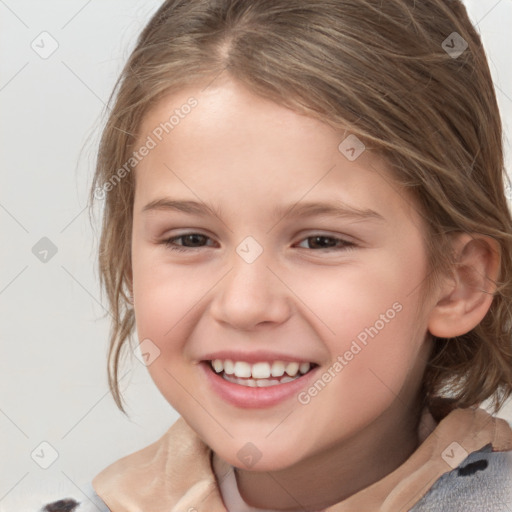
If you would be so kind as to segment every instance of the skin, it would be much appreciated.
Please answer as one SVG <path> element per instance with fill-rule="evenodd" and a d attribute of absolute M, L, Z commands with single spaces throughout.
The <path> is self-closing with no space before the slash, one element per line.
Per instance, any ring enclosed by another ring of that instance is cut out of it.
<path fill-rule="evenodd" d="M 164 397 L 221 459 L 237 467 L 238 489 L 246 502 L 259 508 L 315 510 L 339 502 L 387 475 L 404 462 L 419 445 L 417 431 L 421 408 L 420 384 L 432 345 L 429 329 L 454 332 L 458 326 L 449 299 L 456 282 L 452 280 L 430 300 L 422 303 L 419 292 L 428 272 L 423 220 L 409 196 L 392 181 L 386 162 L 368 150 L 351 163 L 337 148 L 348 134 L 257 96 L 225 75 L 206 89 L 190 88 L 161 100 L 145 117 L 139 136 L 140 143 L 192 95 L 199 103 L 137 166 L 132 239 L 132 270 L 134 305 L 139 340 L 150 339 L 161 353 L 147 368 Z M 316 362 L 324 373 L 349 349 L 353 340 L 397 302 L 402 308 L 354 358 L 308 404 L 301 404 L 295 396 L 275 406 L 257 410 L 234 407 L 211 390 L 197 363 L 211 350 L 280 351 Z M 319 215 L 296 218 L 291 214 L 275 217 L 272 209 L 311 201 L 324 202 L 336 199 L 359 209 L 373 209 L 384 218 L 368 220 Z M 202 202 L 217 210 L 218 215 L 199 215 L 167 209 L 143 211 L 146 204 L 163 197 Z M 253 263 L 247 263 L 235 250 L 247 236 L 252 236 L 264 251 Z M 251 468 L 245 467 L 236 454 L 249 441 L 261 451 L 261 459 Z M 334 240 L 335 248 L 315 248 L 313 236 L 335 237 L 356 244 L 350 247 Z M 466 323 L 472 324 L 490 304 L 484 300 Z M 170 238 L 174 244 L 193 245 L 181 253 L 165 245 Z M 192 239 L 175 238 L 190 232 L 207 236 Z M 459 306 L 468 297 L 461 291 L 457 297 Z"/>

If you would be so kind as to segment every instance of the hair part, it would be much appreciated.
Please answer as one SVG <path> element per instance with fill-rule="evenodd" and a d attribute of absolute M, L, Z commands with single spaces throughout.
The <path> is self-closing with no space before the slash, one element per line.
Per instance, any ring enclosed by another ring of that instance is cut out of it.
<path fill-rule="evenodd" d="M 265 0 L 171 0 L 164 3 L 143 30 L 110 98 L 111 110 L 102 135 L 90 197 L 91 206 L 96 200 L 95 193 L 131 158 L 145 114 L 165 96 L 189 86 L 209 83 L 224 72 L 256 94 L 300 113 L 315 117 L 335 128 L 355 134 L 371 150 L 380 153 L 391 166 L 397 185 L 415 197 L 415 206 L 425 222 L 429 272 L 420 292 L 427 297 L 440 276 L 450 273 L 454 266 L 450 240 L 457 233 L 481 233 L 494 238 L 500 246 L 501 266 L 492 304 L 483 321 L 468 333 L 451 339 L 434 338 L 434 348 L 424 378 L 425 403 L 433 406 L 439 397 L 450 395 L 454 407 L 469 407 L 490 398 L 496 412 L 512 392 L 512 219 L 505 195 L 501 121 L 491 77 L 482 43 L 460 0 L 434 0 L 419 2 L 412 0 Z M 112 317 L 108 365 L 109 386 L 117 406 L 124 412 L 119 385 L 119 369 L 124 346 L 131 338 L 136 319 L 129 302 L 131 275 L 131 238 L 135 176 L 130 172 L 105 195 L 99 254 L 100 283 L 106 292 Z M 468 47 L 458 58 L 452 58 L 441 45 L 454 31 L 468 43 Z"/>

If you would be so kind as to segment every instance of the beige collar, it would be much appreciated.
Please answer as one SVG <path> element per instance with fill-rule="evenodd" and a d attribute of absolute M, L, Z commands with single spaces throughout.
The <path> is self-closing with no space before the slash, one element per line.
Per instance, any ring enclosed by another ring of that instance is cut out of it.
<path fill-rule="evenodd" d="M 118 460 L 99 473 L 93 480 L 93 487 L 112 512 L 226 512 L 212 468 L 212 452 L 181 417 L 161 438 L 143 449 Z M 482 409 L 455 409 L 445 417 L 404 464 L 382 479 L 345 500 L 328 508 L 325 512 L 351 512 L 370 511 L 389 512 L 406 511 L 421 499 L 440 476 L 454 468 L 469 454 L 491 443 L 494 451 L 512 451 L 512 430 L 506 421 L 491 416 Z"/>

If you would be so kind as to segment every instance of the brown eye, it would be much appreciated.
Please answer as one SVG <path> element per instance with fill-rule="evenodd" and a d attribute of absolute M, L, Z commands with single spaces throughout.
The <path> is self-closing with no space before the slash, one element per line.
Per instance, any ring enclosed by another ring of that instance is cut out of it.
<path fill-rule="evenodd" d="M 186 251 L 189 249 L 200 248 L 206 245 L 210 237 L 199 233 L 188 233 L 183 235 L 178 236 L 167 239 L 162 242 L 169 248 L 172 250 L 182 251 Z"/>
<path fill-rule="evenodd" d="M 335 237 L 333 237 L 322 235 L 316 235 L 305 238 L 302 243 L 307 242 L 308 246 L 302 248 L 313 249 L 334 249 L 338 248 L 341 249 L 353 247 L 356 245 L 351 242 Z"/>

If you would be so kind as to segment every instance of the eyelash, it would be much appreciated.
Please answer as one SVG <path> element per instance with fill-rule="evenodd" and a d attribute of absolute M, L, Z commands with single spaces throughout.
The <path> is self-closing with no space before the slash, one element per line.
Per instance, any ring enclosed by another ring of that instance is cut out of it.
<path fill-rule="evenodd" d="M 164 240 L 162 243 L 168 248 L 174 251 L 181 252 L 186 252 L 204 247 L 205 246 L 193 247 L 188 247 L 175 244 L 174 241 L 191 236 L 199 236 L 208 239 L 210 238 L 205 235 L 191 232 Z M 357 244 L 340 238 L 324 235 L 313 235 L 300 240 L 303 241 L 318 238 L 322 239 L 333 240 L 342 244 L 342 247 L 325 247 L 318 249 L 309 249 L 312 250 L 346 250 L 344 251 L 351 250 L 357 247 Z"/>

